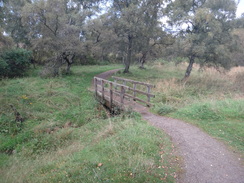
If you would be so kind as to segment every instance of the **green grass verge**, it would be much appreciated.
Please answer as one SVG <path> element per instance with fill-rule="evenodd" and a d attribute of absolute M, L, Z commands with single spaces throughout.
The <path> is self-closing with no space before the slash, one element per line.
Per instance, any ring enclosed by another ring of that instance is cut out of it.
<path fill-rule="evenodd" d="M 135 113 L 127 113 L 113 118 L 109 118 L 105 110 L 94 100 L 93 93 L 88 90 L 91 85 L 91 81 L 94 75 L 102 72 L 121 67 L 117 65 L 111 66 L 76 66 L 72 68 L 73 74 L 69 76 L 45 79 L 42 79 L 37 76 L 22 78 L 0 80 L 0 112 L 0 182 L 119 182 L 174 182 L 179 160 L 174 154 L 174 150 L 168 137 L 158 130 L 150 126 L 145 122 L 141 120 L 139 115 Z M 22 125 L 15 122 L 15 115 L 9 104 L 13 105 L 25 120 Z"/>
<path fill-rule="evenodd" d="M 227 99 L 222 101 L 209 102 L 205 103 L 197 103 L 178 110 L 170 115 L 172 117 L 182 119 L 188 121 L 197 126 L 202 128 L 205 131 L 211 135 L 227 143 L 231 146 L 243 153 L 244 153 L 244 100 L 235 100 Z"/>

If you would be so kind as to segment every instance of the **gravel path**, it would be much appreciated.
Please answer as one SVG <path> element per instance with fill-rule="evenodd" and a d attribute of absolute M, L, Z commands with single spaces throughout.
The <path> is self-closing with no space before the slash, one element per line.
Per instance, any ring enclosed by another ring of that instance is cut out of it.
<path fill-rule="evenodd" d="M 143 119 L 147 120 L 150 124 L 164 131 L 171 137 L 173 142 L 178 150 L 179 154 L 183 157 L 184 161 L 183 170 L 184 168 L 183 174 L 179 178 L 178 182 L 181 183 L 244 183 L 244 172 L 243 159 L 233 152 L 226 148 L 224 144 L 216 140 L 205 133 L 198 128 L 194 126 L 179 120 L 164 117 L 153 114 L 145 107 L 135 102 L 127 102 L 127 106 L 138 112 L 142 115 Z M 110 71 L 97 75 L 97 76 L 105 79 L 121 69 L 117 69 Z"/>

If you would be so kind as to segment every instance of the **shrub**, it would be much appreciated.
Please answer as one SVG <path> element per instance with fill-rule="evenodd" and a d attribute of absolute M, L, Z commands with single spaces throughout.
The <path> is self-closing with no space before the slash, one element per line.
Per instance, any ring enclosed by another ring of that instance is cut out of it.
<path fill-rule="evenodd" d="M 32 54 L 30 51 L 23 49 L 19 49 L 13 49 L 5 51 L 1 53 L 0 54 L 0 76 L 6 77 L 10 77 L 23 76 L 29 67 L 30 65 L 30 59 Z"/>

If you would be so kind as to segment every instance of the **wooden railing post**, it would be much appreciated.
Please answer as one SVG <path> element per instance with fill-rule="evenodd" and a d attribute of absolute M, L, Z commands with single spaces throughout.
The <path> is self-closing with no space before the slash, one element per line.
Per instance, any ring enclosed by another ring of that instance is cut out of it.
<path fill-rule="evenodd" d="M 110 92 L 109 90 L 110 98 L 110 109 L 112 110 L 113 96 L 113 90 L 112 89 L 113 85 L 114 84 L 110 83 Z"/>
<path fill-rule="evenodd" d="M 150 94 L 149 96 L 151 89 L 151 87 L 149 86 L 147 86 L 147 90 L 148 96 L 147 94 L 148 100 L 149 103 L 150 101 Z"/>
<path fill-rule="evenodd" d="M 97 78 L 94 78 L 94 83 L 95 93 L 96 98 L 97 96 Z"/>
<path fill-rule="evenodd" d="M 134 98 L 133 99 L 135 102 L 136 94 L 136 90 L 135 92 L 136 88 L 136 83 L 133 83 L 133 90 L 134 88 L 133 95 Z"/>
<path fill-rule="evenodd" d="M 122 105 L 124 102 L 124 86 L 121 86 L 120 96 L 121 100 Z"/>
<path fill-rule="evenodd" d="M 104 87 L 104 80 L 101 80 L 101 85 L 102 89 L 101 93 L 102 91 L 102 99 L 104 100 L 105 99 L 104 94 L 104 90 L 105 92 Z"/>
<path fill-rule="evenodd" d="M 117 80 L 116 79 L 114 80 L 115 86 L 115 90 L 117 90 Z"/>

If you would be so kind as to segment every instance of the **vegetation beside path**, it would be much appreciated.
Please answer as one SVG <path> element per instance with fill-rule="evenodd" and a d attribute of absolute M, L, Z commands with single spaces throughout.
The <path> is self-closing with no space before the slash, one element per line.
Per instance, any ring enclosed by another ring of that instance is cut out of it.
<path fill-rule="evenodd" d="M 201 128 L 212 136 L 224 142 L 234 149 L 234 151 L 239 151 L 243 156 L 244 152 L 244 97 L 243 93 L 244 89 L 244 67 L 233 68 L 230 72 L 221 72 L 214 69 L 206 68 L 199 72 L 199 67 L 195 66 L 192 75 L 186 83 L 183 83 L 179 80 L 183 77 L 185 64 L 180 64 L 175 67 L 174 63 L 168 63 L 160 60 L 150 65 L 144 70 L 139 69 L 136 67 L 131 67 L 131 73 L 127 74 L 116 74 L 119 76 L 155 84 L 156 88 L 152 90 L 156 94 L 156 98 L 151 101 L 155 106 L 151 108 L 152 112 L 162 115 L 180 119 L 193 124 Z"/>
<path fill-rule="evenodd" d="M 0 182 L 81 182 L 142 182 L 146 181 L 151 182 L 175 182 L 178 159 L 174 154 L 174 149 L 168 136 L 141 120 L 139 115 L 135 113 L 129 113 L 123 114 L 110 118 L 106 111 L 94 100 L 93 93 L 88 90 L 91 85 L 91 81 L 93 76 L 105 71 L 120 68 L 117 64 L 108 66 L 77 66 L 73 68 L 73 74 L 63 77 L 42 79 L 37 76 L 37 71 L 33 72 L 31 77 L 27 77 L 11 79 L 2 79 L 0 82 L 0 153 Z M 16 110 L 24 121 L 16 120 Z"/>

